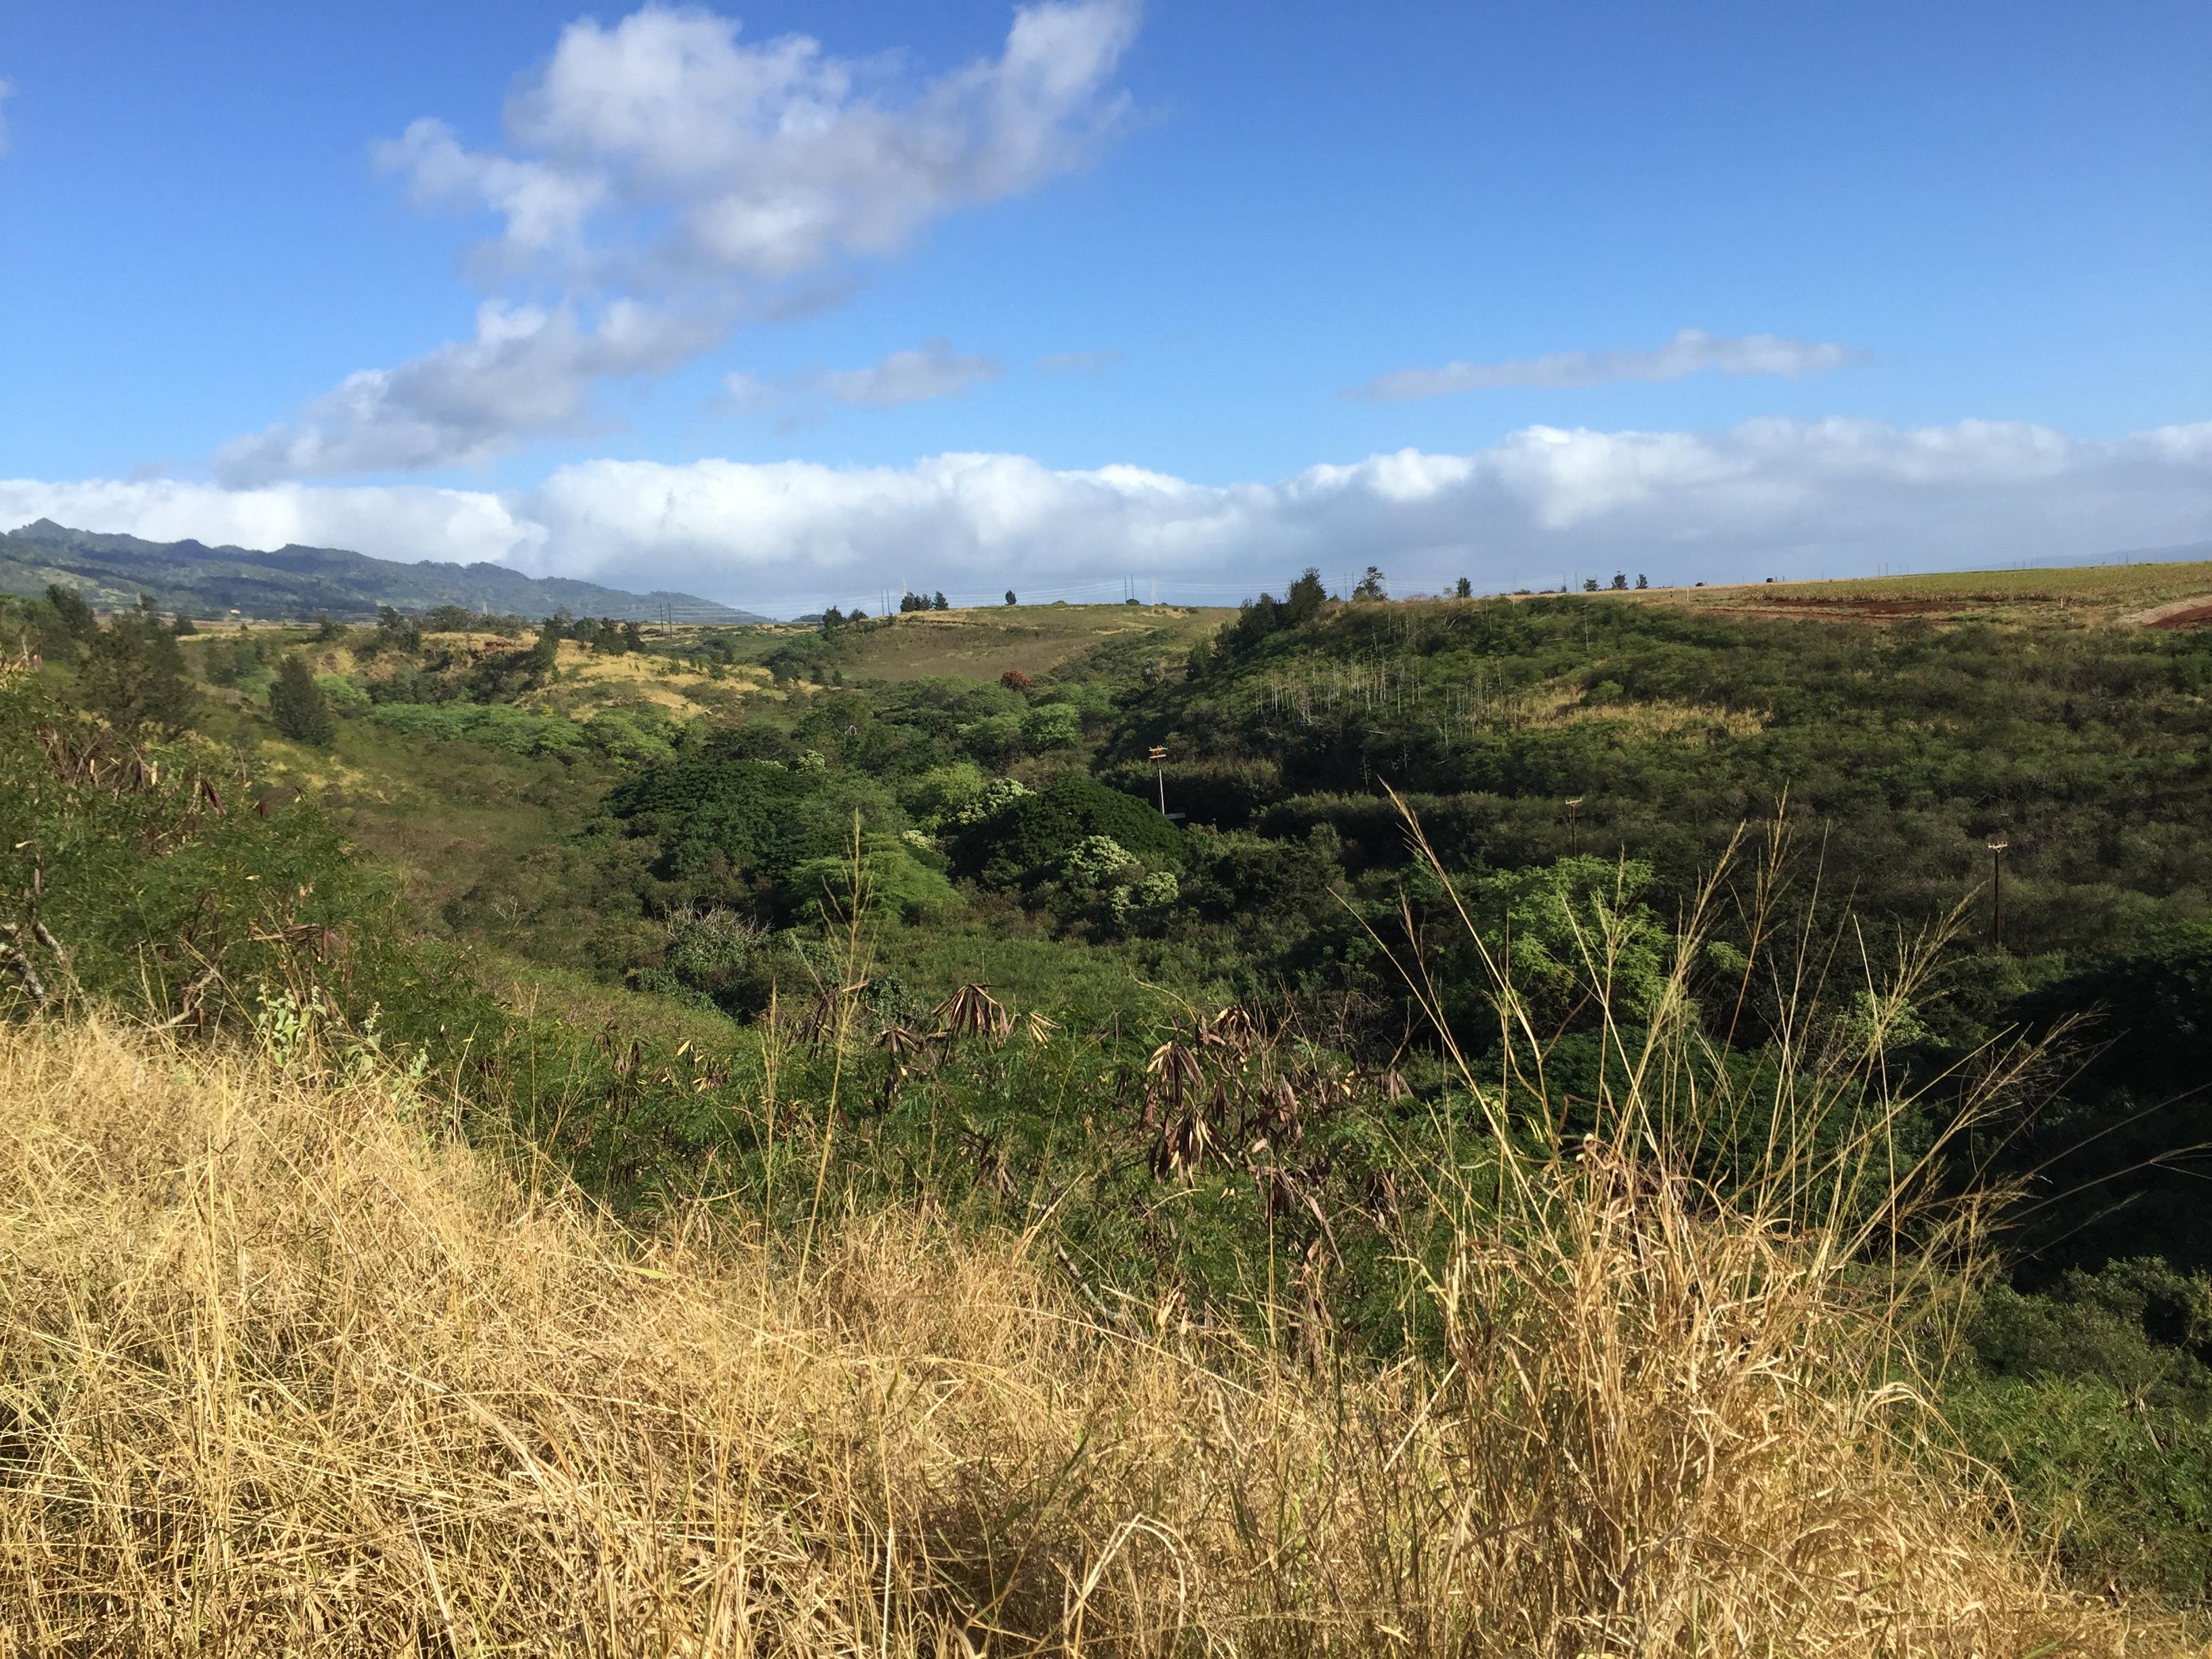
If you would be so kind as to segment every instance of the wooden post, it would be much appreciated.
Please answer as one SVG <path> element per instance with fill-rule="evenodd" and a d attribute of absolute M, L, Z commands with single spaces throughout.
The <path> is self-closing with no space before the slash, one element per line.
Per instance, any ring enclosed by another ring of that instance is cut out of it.
<path fill-rule="evenodd" d="M 2002 836 L 1990 836 L 1984 843 L 1992 858 L 1992 944 L 1995 948 L 2002 949 L 2002 877 L 2003 856 L 2008 847 L 2008 841 Z"/>

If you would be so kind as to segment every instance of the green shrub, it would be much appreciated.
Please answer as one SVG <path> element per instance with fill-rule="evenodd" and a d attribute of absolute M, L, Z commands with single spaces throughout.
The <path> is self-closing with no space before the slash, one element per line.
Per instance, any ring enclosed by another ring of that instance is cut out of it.
<path fill-rule="evenodd" d="M 860 852 L 859 896 L 864 913 L 919 921 L 958 900 L 947 878 L 901 837 L 878 831 L 863 836 Z M 849 917 L 854 896 L 854 862 L 850 853 L 821 854 L 799 863 L 788 874 L 789 901 L 799 916 L 808 920 L 841 921 Z"/>
<path fill-rule="evenodd" d="M 386 976 L 391 943 L 403 933 L 326 817 L 305 803 L 258 805 L 233 753 L 197 736 L 129 747 L 121 735 L 59 709 L 33 681 L 0 680 L 0 910 L 32 971 L 0 974 L 0 1004 L 36 1004 L 33 978 L 49 1000 L 80 996 L 198 1025 L 251 1020 L 264 990 L 331 997 L 365 1018 Z"/>
<path fill-rule="evenodd" d="M 927 769 L 901 786 L 898 793 L 899 801 L 923 829 L 934 830 L 976 806 L 982 798 L 989 778 L 973 761 L 962 760 Z"/>
<path fill-rule="evenodd" d="M 954 869 L 997 884 L 1034 879 L 1058 868 L 1069 852 L 1087 836 L 1107 836 L 1149 866 L 1181 864 L 1187 840 L 1185 833 L 1146 803 L 1079 775 L 1060 778 L 1035 794 L 1014 801 L 996 815 L 967 829 L 954 844 Z"/>
<path fill-rule="evenodd" d="M 1085 886 L 1097 884 L 1135 862 L 1133 855 L 1109 836 L 1088 836 L 1069 850 L 1061 866 L 1068 880 Z"/>
<path fill-rule="evenodd" d="M 2212 1422 L 2179 1413 L 2146 1411 L 2123 1389 L 2100 1377 L 1986 1377 L 1956 1385 L 1945 1396 L 1944 1413 L 1966 1449 L 2002 1474 L 2030 1532 L 2054 1548 L 2059 1564 L 2073 1583 L 2118 1595 L 2148 1595 L 2198 1607 L 2212 1597 Z"/>
<path fill-rule="evenodd" d="M 81 700 L 122 731 L 149 726 L 171 733 L 181 731 L 191 720 L 196 701 L 176 638 L 149 612 L 121 615 L 88 637 L 77 684 Z"/>
<path fill-rule="evenodd" d="M 333 672 L 315 675 L 315 683 L 331 708 L 348 714 L 363 713 L 372 706 L 370 696 L 366 688 L 357 678 L 348 673 Z"/>
<path fill-rule="evenodd" d="M 1018 730 L 1022 745 L 1033 754 L 1042 754 L 1073 746 L 1080 737 L 1081 723 L 1078 709 L 1062 702 L 1039 705 L 1021 720 Z"/>
<path fill-rule="evenodd" d="M 1989 1291 L 1966 1332 L 1981 1367 L 1994 1376 L 2021 1378 L 2097 1379 L 2141 1407 L 2179 1411 L 2212 1421 L 2212 1277 L 2183 1273 L 2159 1257 L 2142 1257 L 2112 1263 L 2097 1273 L 2070 1269 L 2045 1294 L 2023 1294 L 2001 1285 Z"/>
<path fill-rule="evenodd" d="M 1673 935 L 1640 897 L 1654 878 L 1650 866 L 1632 860 L 1615 861 L 1584 855 L 1534 868 L 1493 872 L 1459 883 L 1461 903 L 1474 924 L 1474 938 L 1449 926 L 1442 982 L 1446 1012 L 1464 1042 L 1498 1029 L 1492 987 L 1509 963 L 1516 999 L 1540 1039 L 1552 1035 L 1571 1019 L 1591 1024 L 1608 1003 L 1617 1018 L 1633 1020 L 1650 1014 L 1672 964 Z"/>
<path fill-rule="evenodd" d="M 403 736 L 442 741 L 469 740 L 510 753 L 535 756 L 559 754 L 586 746 L 586 728 L 566 717 L 536 714 L 501 704 L 382 702 L 368 710 L 368 719 L 379 726 Z"/>
<path fill-rule="evenodd" d="M 666 760 L 675 752 L 666 720 L 629 710 L 603 709 L 584 724 L 581 735 L 588 748 L 624 765 L 643 765 Z"/>

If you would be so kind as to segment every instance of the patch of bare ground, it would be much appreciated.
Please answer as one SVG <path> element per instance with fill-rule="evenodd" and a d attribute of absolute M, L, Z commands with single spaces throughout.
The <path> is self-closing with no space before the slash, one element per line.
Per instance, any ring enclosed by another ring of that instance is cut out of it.
<path fill-rule="evenodd" d="M 2121 618 L 2122 623 L 2165 630 L 2182 630 L 2212 625 L 2212 596 L 2199 596 L 2171 603 Z"/>

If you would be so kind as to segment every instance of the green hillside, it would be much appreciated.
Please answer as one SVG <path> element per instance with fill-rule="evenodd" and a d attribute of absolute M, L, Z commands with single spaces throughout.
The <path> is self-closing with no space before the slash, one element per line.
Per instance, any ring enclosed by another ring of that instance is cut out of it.
<path fill-rule="evenodd" d="M 149 592 L 159 608 L 206 618 L 237 612 L 251 618 L 303 618 L 325 614 L 339 620 L 373 620 L 380 606 L 420 611 L 442 605 L 535 619 L 562 611 L 618 620 L 739 623 L 765 620 L 751 613 L 680 592 L 635 593 L 562 578 L 533 578 L 497 564 L 402 563 L 344 550 L 290 545 L 269 552 L 183 541 L 161 544 L 132 536 L 76 531 L 42 520 L 0 536 L 0 592 L 34 596 L 53 583 L 76 590 L 97 610 L 124 610 Z"/>
<path fill-rule="evenodd" d="M 0 600 L 0 1018 L 91 997 L 272 1048 L 342 1042 L 423 1082 L 428 1121 L 549 1162 L 622 1217 L 709 1200 L 736 1235 L 816 1248 L 887 1212 L 937 1217 L 967 1237 L 1018 1233 L 1091 1316 L 1144 1340 L 1276 1344 L 1281 1375 L 1419 1374 L 1480 1352 L 1443 1291 L 1500 1238 L 1544 1236 L 1534 1213 L 1498 1226 L 1510 1183 L 1578 1182 L 1624 1251 L 1644 1250 L 1646 1206 L 1680 1205 L 1678 1242 L 1754 1209 L 1757 1237 L 1831 1240 L 1851 1306 L 1907 1295 L 1861 1359 L 1869 1377 L 1912 1374 L 1944 1418 L 1897 1468 L 1964 1448 L 2005 1482 L 2006 1512 L 2076 1590 L 2212 1618 L 2212 1230 L 2203 1220 L 2212 889 L 2212 569 L 2172 567 L 2005 579 L 1344 604 L 1309 580 L 1240 611 L 1021 605 L 772 627 L 567 625 L 513 633 L 426 631 L 422 620 L 177 632 L 159 613 Z M 1575 1281 L 1634 1291 L 1645 1268 Z"/>

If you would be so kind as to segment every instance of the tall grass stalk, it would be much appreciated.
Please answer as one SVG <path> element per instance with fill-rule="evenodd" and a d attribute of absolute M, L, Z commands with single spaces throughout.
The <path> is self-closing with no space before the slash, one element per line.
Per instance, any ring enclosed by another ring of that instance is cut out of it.
<path fill-rule="evenodd" d="M 1804 1070 L 1745 1085 L 1698 1036 L 1687 955 L 1644 1026 L 1606 1025 L 1622 1077 L 1586 1140 L 1570 1143 L 1509 1050 L 1495 1084 L 1462 1054 L 1456 1105 L 1468 1132 L 1424 1178 L 1431 1200 L 1405 1240 L 1437 1340 L 1383 1364 L 1336 1346 L 1311 1308 L 1295 1344 L 1161 1316 L 1104 1320 L 1048 1261 L 1044 1236 L 960 1235 L 902 1212 L 823 1217 L 802 1270 L 733 1207 L 688 1208 L 651 1232 L 630 1231 L 558 1182 L 457 1144 L 422 1085 L 321 1054 L 310 1031 L 288 1051 L 190 1049 L 94 1021 L 0 1026 L 0 1641 L 33 1652 L 1264 1655 L 2043 1655 L 2116 1652 L 2128 1620 L 2067 1596 L 2009 1527 L 2002 1493 L 1945 1446 L 1928 1399 L 1927 1325 L 1976 1236 L 1977 1206 L 1942 1198 L 1926 1152 L 1893 1153 L 1904 1104 L 1882 1091 L 1880 1030 L 1790 1038 Z M 1701 1176 L 1702 1128 L 1771 1110 L 1771 1167 Z"/>

